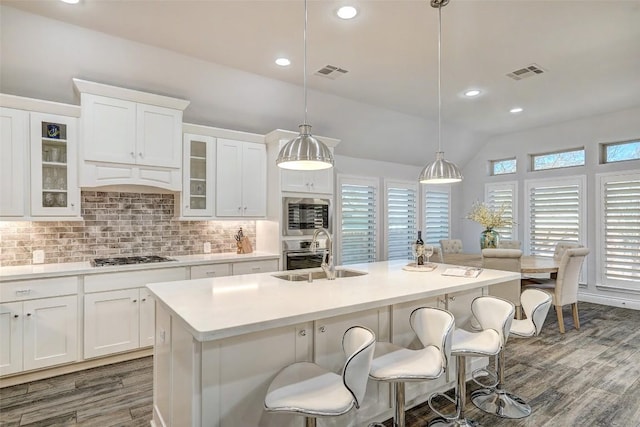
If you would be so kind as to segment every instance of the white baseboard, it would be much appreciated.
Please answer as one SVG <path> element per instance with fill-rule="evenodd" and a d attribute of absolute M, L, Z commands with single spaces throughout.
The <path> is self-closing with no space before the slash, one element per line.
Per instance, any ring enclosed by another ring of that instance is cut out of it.
<path fill-rule="evenodd" d="M 640 310 L 640 300 L 633 300 L 622 298 L 582 292 L 579 292 L 578 296 L 578 300 L 581 301 L 605 305 L 636 310 Z"/>

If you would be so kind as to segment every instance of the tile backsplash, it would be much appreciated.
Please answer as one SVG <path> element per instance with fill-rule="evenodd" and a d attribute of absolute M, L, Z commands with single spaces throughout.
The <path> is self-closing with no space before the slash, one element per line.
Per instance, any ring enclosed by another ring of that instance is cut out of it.
<path fill-rule="evenodd" d="M 202 254 L 204 242 L 211 242 L 211 253 L 236 252 L 236 243 L 233 236 L 241 226 L 255 249 L 255 221 L 179 221 L 174 218 L 174 194 L 82 191 L 81 196 L 82 221 L 28 222 L 0 221 L 0 266 L 26 265 L 32 263 L 32 251 L 43 250 L 45 255 L 45 263 L 54 263 L 88 261 L 93 258 L 136 255 L 163 255 L 168 256 Z"/>

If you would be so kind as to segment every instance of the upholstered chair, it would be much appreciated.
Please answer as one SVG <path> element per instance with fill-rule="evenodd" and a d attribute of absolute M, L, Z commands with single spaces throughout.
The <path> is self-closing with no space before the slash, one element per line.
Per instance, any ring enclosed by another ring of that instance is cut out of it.
<path fill-rule="evenodd" d="M 578 243 L 566 241 L 560 241 L 556 243 L 556 244 L 553 257 L 557 260 L 561 260 L 564 253 L 567 249 L 570 249 L 582 247 L 583 246 Z"/>
<path fill-rule="evenodd" d="M 359 408 L 365 395 L 368 377 L 375 348 L 375 335 L 370 329 L 358 326 L 348 328 L 343 337 L 343 349 L 347 358 L 341 375 L 327 370 L 311 362 L 298 362 L 286 367 L 278 373 L 269 386 L 264 403 L 265 411 L 305 415 L 306 427 L 316 427 L 316 417 L 338 416 L 348 412 L 354 408 Z"/>
<path fill-rule="evenodd" d="M 488 248 L 482 250 L 482 260 L 483 268 L 516 272 L 520 273 L 521 269 L 521 263 L 522 251 L 518 249 L 496 249 Z M 518 279 L 489 286 L 488 294 L 505 299 L 513 303 L 516 309 L 516 318 L 521 318 L 521 305 L 520 301 L 521 285 L 521 280 Z"/>
<path fill-rule="evenodd" d="M 499 240 L 498 247 L 500 249 L 521 249 L 521 242 L 517 240 Z"/>
<path fill-rule="evenodd" d="M 562 309 L 564 305 L 571 305 L 575 330 L 580 328 L 577 300 L 580 274 L 585 257 L 589 254 L 589 248 L 574 248 L 565 250 L 560 261 L 556 279 L 540 280 L 537 283 L 527 284 L 526 290 L 531 287 L 546 290 L 552 293 L 553 301 L 557 316 L 560 332 L 564 334 L 565 330 Z"/>
<path fill-rule="evenodd" d="M 439 240 L 441 248 L 443 262 L 447 263 L 447 254 L 457 254 L 463 252 L 463 247 L 461 239 L 447 239 L 443 240 Z"/>

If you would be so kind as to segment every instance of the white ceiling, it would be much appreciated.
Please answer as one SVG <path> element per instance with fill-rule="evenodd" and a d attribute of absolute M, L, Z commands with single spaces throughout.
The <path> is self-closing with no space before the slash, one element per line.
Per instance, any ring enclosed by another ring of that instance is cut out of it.
<path fill-rule="evenodd" d="M 480 134 L 499 134 L 640 106 L 640 1 L 453 0 L 442 11 L 443 39 L 442 55 L 443 121 Z M 53 0 L 8 1 L 2 0 L 2 4 L 120 37 L 152 45 L 271 78 L 302 85 L 302 56 L 303 1 L 294 0 L 200 0 L 142 0 L 132 1 L 83 0 L 75 7 Z M 313 89 L 415 116 L 437 120 L 437 11 L 425 0 L 309 0 L 308 47 L 308 86 Z M 533 63 L 545 69 L 546 73 L 518 81 L 508 78 L 505 74 Z M 312 74 L 328 63 L 350 71 L 334 81 Z M 342 21 L 334 15 L 338 5 L 352 3 L 361 11 L 353 21 Z M 484 92 L 475 99 L 464 99 L 462 92 L 469 88 L 478 88 Z M 275 66 L 274 59 L 281 55 L 288 56 L 293 64 L 286 68 Z M 523 113 L 514 116 L 507 111 L 514 106 L 525 108 Z"/>

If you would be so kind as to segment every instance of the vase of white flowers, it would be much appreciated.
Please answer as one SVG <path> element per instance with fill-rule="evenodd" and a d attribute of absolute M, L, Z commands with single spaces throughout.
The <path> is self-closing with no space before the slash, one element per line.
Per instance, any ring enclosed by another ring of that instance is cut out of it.
<path fill-rule="evenodd" d="M 505 217 L 505 213 L 507 206 L 503 205 L 497 208 L 493 208 L 482 202 L 477 201 L 473 205 L 471 210 L 466 218 L 478 223 L 482 225 L 485 229 L 481 232 L 480 239 L 480 243 L 481 249 L 490 248 L 497 248 L 498 246 L 500 235 L 495 229 L 496 228 L 512 225 L 513 223 L 511 219 Z"/>

